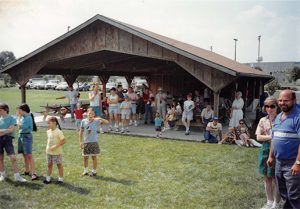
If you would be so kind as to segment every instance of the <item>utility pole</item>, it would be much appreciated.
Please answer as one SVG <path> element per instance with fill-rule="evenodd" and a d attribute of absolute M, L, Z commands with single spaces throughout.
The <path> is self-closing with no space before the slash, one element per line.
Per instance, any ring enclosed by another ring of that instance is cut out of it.
<path fill-rule="evenodd" d="M 213 46 L 210 46 L 210 50 L 212 53 L 213 49 Z"/>
<path fill-rule="evenodd" d="M 232 39 L 235 41 L 235 48 L 234 59 L 236 62 L 236 47 L 238 39 L 236 38 Z"/>
<path fill-rule="evenodd" d="M 72 26 L 67 26 L 67 32 L 69 32 L 71 27 Z"/>
<path fill-rule="evenodd" d="M 259 35 L 258 38 L 258 56 L 257 61 L 258 63 L 263 60 L 261 58 L 260 55 L 260 45 L 261 35 Z"/>

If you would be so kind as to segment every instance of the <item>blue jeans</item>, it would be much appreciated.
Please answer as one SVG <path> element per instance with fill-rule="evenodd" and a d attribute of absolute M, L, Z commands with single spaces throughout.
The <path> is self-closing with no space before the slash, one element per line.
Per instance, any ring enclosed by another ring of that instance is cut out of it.
<path fill-rule="evenodd" d="M 148 120 L 148 115 L 150 115 L 150 121 L 153 121 L 153 113 L 152 108 L 150 104 L 146 104 L 145 107 L 145 122 L 149 121 Z"/>
<path fill-rule="evenodd" d="M 76 106 L 76 104 L 70 104 L 71 114 L 71 118 L 74 119 L 74 113 Z"/>
<path fill-rule="evenodd" d="M 100 117 L 101 115 L 101 110 L 100 106 L 91 106 L 91 107 L 95 113 L 96 118 L 97 117 Z"/>
<path fill-rule="evenodd" d="M 210 143 L 218 143 L 218 140 L 215 136 L 211 135 L 209 131 L 205 131 L 204 134 L 204 139 Z"/>
<path fill-rule="evenodd" d="M 292 176 L 291 172 L 291 168 L 295 162 L 297 160 L 282 160 L 276 159 L 275 172 L 275 176 L 276 180 L 279 190 L 281 196 L 284 202 L 283 208 L 286 209 L 299 209 L 300 207 L 300 173 L 294 176 Z"/>

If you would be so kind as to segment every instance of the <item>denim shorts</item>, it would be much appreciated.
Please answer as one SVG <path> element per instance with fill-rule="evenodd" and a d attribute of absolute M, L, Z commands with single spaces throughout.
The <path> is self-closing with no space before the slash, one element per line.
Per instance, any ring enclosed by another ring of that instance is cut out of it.
<path fill-rule="evenodd" d="M 100 106 L 91 106 L 91 107 L 95 113 L 96 118 L 97 117 L 100 117 L 101 115 L 101 111 Z"/>
<path fill-rule="evenodd" d="M 118 106 L 109 106 L 109 114 L 118 114 L 119 112 L 119 111 L 118 108 L 119 110 Z"/>
<path fill-rule="evenodd" d="M 13 143 L 12 142 L 13 138 L 12 136 L 4 135 L 5 136 L 0 136 L 0 155 L 4 155 L 4 150 L 5 150 L 8 156 L 13 155 L 15 154 L 14 149 Z"/>
<path fill-rule="evenodd" d="M 136 114 L 137 106 L 137 104 L 135 103 L 130 104 L 133 106 L 131 108 L 132 114 Z"/>
<path fill-rule="evenodd" d="M 33 141 L 32 134 L 20 134 L 18 141 L 18 153 L 27 154 L 32 154 L 32 145 Z"/>

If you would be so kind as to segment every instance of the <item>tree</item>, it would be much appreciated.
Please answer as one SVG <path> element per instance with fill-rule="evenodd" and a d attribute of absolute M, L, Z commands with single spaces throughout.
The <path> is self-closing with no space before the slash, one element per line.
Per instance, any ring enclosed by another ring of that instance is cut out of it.
<path fill-rule="evenodd" d="M 78 76 L 77 79 L 77 81 L 82 82 L 90 82 L 91 80 L 91 76 Z"/>
<path fill-rule="evenodd" d="M 300 79 L 300 68 L 296 66 L 292 69 L 291 73 L 291 77 L 293 81 L 297 81 L 295 80 Z"/>
<path fill-rule="evenodd" d="M 7 51 L 4 51 L 0 52 L 0 70 L 4 68 L 4 66 L 16 60 L 15 56 L 14 56 L 13 52 Z M 4 82 L 6 86 L 9 86 L 11 84 L 15 84 L 15 80 L 11 78 L 11 76 L 7 74 L 2 74 L 3 79 L 4 77 Z"/>
<path fill-rule="evenodd" d="M 272 81 L 265 85 L 265 90 L 269 92 L 270 95 L 272 95 L 276 92 L 275 91 L 281 88 L 281 86 L 278 82 L 277 79 L 273 79 Z"/>

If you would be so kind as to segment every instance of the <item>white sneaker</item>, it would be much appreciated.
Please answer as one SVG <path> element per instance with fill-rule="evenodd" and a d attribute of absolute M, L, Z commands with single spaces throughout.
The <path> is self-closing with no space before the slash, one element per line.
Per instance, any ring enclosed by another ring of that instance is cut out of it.
<path fill-rule="evenodd" d="M 138 124 L 136 120 L 134 123 L 134 126 L 138 126 Z"/>
<path fill-rule="evenodd" d="M 223 143 L 221 141 L 217 143 L 219 144 L 219 145 Z"/>
<path fill-rule="evenodd" d="M 273 203 L 267 203 L 260 209 L 272 209 L 272 207 Z"/>
<path fill-rule="evenodd" d="M 121 131 L 121 133 L 124 133 L 124 128 L 122 128 Z"/>
<path fill-rule="evenodd" d="M 1 182 L 5 180 L 5 175 L 0 175 L 0 182 Z"/>
<path fill-rule="evenodd" d="M 281 209 L 282 208 L 282 204 L 279 202 L 280 203 L 275 203 L 275 200 L 271 208 L 272 209 Z"/>
<path fill-rule="evenodd" d="M 26 182 L 27 180 L 22 177 L 21 177 L 19 173 L 15 174 L 15 182 Z"/>

